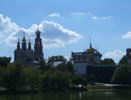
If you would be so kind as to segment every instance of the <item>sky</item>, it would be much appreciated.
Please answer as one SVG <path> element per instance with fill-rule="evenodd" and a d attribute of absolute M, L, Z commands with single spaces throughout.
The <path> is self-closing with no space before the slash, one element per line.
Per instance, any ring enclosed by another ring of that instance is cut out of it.
<path fill-rule="evenodd" d="M 130 11 L 131 7 L 131 0 L 0 0 L 0 56 L 12 57 L 12 62 L 14 58 L 14 50 L 16 49 L 16 45 L 18 38 L 22 39 L 23 35 L 23 32 L 25 32 L 26 38 L 28 43 L 30 37 L 32 44 L 33 49 L 35 34 L 36 30 L 38 30 L 38 26 L 41 32 L 41 36 L 43 40 L 43 46 L 44 58 L 48 59 L 47 58 L 51 56 L 62 55 L 67 58 L 71 57 L 71 52 L 82 52 L 88 48 L 89 48 L 90 41 L 95 49 L 96 48 L 103 55 L 102 58 L 110 58 L 114 59 L 116 63 L 120 60 L 125 53 L 127 48 L 131 48 L 131 15 Z"/>

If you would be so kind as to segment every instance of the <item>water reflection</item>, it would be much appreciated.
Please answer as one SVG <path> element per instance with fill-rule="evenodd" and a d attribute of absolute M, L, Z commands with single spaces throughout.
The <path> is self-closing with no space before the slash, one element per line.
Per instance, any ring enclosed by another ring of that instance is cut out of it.
<path fill-rule="evenodd" d="M 131 100 L 131 95 L 130 97 L 131 91 L 127 90 L 102 90 L 98 89 L 100 90 L 92 90 L 85 92 L 58 92 L 42 93 L 34 94 L 18 95 L 0 95 L 0 100 L 99 100 L 97 99 L 102 100 Z"/>

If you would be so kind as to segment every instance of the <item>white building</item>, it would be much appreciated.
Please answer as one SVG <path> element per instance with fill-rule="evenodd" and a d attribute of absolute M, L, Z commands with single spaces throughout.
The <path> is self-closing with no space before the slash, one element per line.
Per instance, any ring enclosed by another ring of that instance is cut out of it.
<path fill-rule="evenodd" d="M 75 73 L 75 74 L 86 75 L 87 73 L 87 66 L 92 64 L 99 63 L 101 60 L 102 54 L 97 51 L 97 50 L 93 48 L 91 43 L 90 42 L 90 47 L 88 49 L 83 52 L 72 52 L 72 57 L 74 65 L 74 68 L 76 72 Z"/>

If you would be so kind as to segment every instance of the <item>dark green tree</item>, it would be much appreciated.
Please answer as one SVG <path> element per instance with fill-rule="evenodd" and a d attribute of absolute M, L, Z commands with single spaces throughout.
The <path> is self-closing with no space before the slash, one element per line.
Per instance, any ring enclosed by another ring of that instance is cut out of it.
<path fill-rule="evenodd" d="M 9 63 L 10 65 L 11 57 L 0 57 L 0 65 L 1 67 L 5 67 L 8 66 Z"/>
<path fill-rule="evenodd" d="M 65 58 L 62 56 L 52 56 L 48 58 L 48 64 L 53 65 L 53 62 L 60 61 L 62 61 L 64 64 L 66 62 L 66 58 Z"/>
<path fill-rule="evenodd" d="M 42 72 L 46 71 L 50 69 L 51 69 L 51 68 L 50 64 L 46 63 L 45 60 L 41 60 L 40 63 L 40 70 L 42 70 Z"/>
<path fill-rule="evenodd" d="M 125 66 L 121 66 L 117 68 L 116 69 L 114 72 L 113 76 L 111 81 L 113 82 L 111 83 L 122 84 L 130 84 L 130 80 L 131 78 L 130 74 L 128 70 L 128 66 L 124 65 Z"/>
<path fill-rule="evenodd" d="M 73 86 L 76 86 L 81 85 L 82 87 L 82 88 L 87 86 L 88 83 L 86 78 L 80 75 L 75 75 L 72 77 L 72 81 L 71 82 Z"/>
<path fill-rule="evenodd" d="M 105 58 L 104 60 L 101 60 L 100 64 L 105 65 L 115 65 L 115 63 L 113 59 L 109 58 Z"/>
<path fill-rule="evenodd" d="M 126 56 L 126 55 L 122 57 L 119 62 L 120 65 L 127 64 L 128 56 Z"/>
<path fill-rule="evenodd" d="M 43 88 L 50 90 L 55 89 L 63 89 L 69 87 L 70 79 L 71 75 L 72 74 L 66 71 L 67 72 L 65 72 L 57 70 L 54 71 L 50 70 L 51 71 L 46 71 L 43 76 L 43 81 L 42 82 Z"/>
<path fill-rule="evenodd" d="M 73 74 L 74 74 L 75 71 L 72 63 L 71 62 L 67 62 L 65 65 L 65 63 L 59 64 L 56 68 L 57 70 L 64 71 L 68 71 Z"/>
<path fill-rule="evenodd" d="M 24 68 L 23 74 L 25 78 L 26 87 L 27 86 L 28 86 L 32 89 L 36 88 L 37 86 L 37 89 L 40 85 L 40 70 L 36 67 L 28 67 Z"/>
<path fill-rule="evenodd" d="M 95 74 L 91 73 L 88 77 L 88 82 L 91 82 L 89 83 L 94 84 L 96 80 L 96 78 Z"/>
<path fill-rule="evenodd" d="M 24 68 L 22 64 L 18 62 L 17 63 L 11 64 L 5 69 L 5 72 L 2 77 L 2 85 L 8 90 L 16 91 L 17 90 L 21 89 L 25 84 L 25 77 L 23 77 L 23 68 Z"/>

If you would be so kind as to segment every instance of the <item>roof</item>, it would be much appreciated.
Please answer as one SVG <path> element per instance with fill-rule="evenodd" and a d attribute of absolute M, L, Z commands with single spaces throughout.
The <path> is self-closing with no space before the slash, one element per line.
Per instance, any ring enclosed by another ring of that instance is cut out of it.
<path fill-rule="evenodd" d="M 95 53 L 97 51 L 94 47 L 93 49 L 91 42 L 90 45 L 90 47 L 88 49 L 87 48 L 85 52 L 90 53 Z"/>

